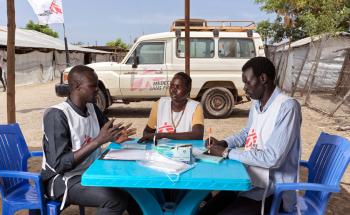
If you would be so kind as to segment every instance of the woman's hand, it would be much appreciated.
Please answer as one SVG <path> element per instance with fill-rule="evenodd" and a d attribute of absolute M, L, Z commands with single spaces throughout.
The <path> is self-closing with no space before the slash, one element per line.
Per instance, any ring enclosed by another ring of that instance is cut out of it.
<path fill-rule="evenodd" d="M 144 128 L 142 139 L 141 137 L 138 141 L 138 143 L 142 143 L 150 141 L 153 141 L 154 136 L 156 136 L 157 140 L 159 137 L 159 133 L 156 133 L 156 129 L 152 128 L 150 128 L 147 124 L 145 128 L 145 130 Z"/>
<path fill-rule="evenodd" d="M 157 135 L 154 133 L 144 133 L 143 137 L 138 140 L 138 143 L 142 143 L 150 141 L 153 141 L 154 136 L 156 136 L 155 138 L 157 139 Z"/>

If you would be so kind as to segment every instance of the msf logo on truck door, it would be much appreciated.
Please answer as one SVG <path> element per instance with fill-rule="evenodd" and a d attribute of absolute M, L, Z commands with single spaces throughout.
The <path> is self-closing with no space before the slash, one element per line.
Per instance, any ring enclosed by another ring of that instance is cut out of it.
<path fill-rule="evenodd" d="M 168 83 L 165 77 L 159 77 L 159 70 L 149 70 L 147 69 L 140 73 L 139 72 L 140 77 L 138 77 L 132 76 L 131 81 L 131 91 L 135 91 L 152 90 L 161 90 L 165 88 L 167 88 Z"/>

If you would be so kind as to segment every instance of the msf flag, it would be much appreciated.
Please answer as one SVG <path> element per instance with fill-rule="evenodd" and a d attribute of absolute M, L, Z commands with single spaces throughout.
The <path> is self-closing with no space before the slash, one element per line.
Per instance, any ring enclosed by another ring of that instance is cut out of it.
<path fill-rule="evenodd" d="M 63 12 L 62 4 L 62 0 L 28 0 L 39 20 L 39 24 L 43 25 L 57 23 L 64 23 Z"/>

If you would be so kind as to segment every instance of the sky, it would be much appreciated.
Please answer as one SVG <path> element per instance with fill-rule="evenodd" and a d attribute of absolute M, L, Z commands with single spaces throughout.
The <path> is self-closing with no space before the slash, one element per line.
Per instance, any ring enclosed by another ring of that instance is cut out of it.
<path fill-rule="evenodd" d="M 106 42 L 121 38 L 125 43 L 130 44 L 137 37 L 146 34 L 156 33 L 169 31 L 170 26 L 173 21 L 177 19 L 184 18 L 184 4 L 185 0 L 63 0 L 63 7 L 67 40 L 71 43 L 81 42 L 85 45 L 105 45 Z M 268 14 L 260 10 L 260 5 L 251 0 L 191 0 L 190 13 L 190 18 L 203 18 L 209 20 L 252 20 L 258 22 L 267 19 L 274 20 L 275 14 Z M 20 28 L 24 27 L 29 20 L 39 22 L 27 0 L 14 0 L 16 13 L 16 26 Z M 0 25 L 7 26 L 6 0 L 0 0 Z M 53 24 L 49 26 L 59 33 L 60 38 L 63 39 L 63 29 L 62 24 Z"/>

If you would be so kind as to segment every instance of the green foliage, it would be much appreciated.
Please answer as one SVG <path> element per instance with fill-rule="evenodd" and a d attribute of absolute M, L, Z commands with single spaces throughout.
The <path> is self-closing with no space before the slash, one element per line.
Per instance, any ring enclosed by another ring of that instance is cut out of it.
<path fill-rule="evenodd" d="M 48 25 L 43 25 L 35 24 L 31 19 L 26 25 L 26 29 L 30 30 L 34 30 L 48 35 L 53 37 L 57 38 L 59 37 L 57 32 L 53 31 Z"/>
<path fill-rule="evenodd" d="M 262 37 L 266 44 L 268 41 L 275 42 L 279 42 L 286 38 L 291 38 L 292 40 L 293 41 L 301 39 L 307 37 L 307 35 L 301 28 L 296 25 L 300 23 L 295 23 L 295 26 L 285 26 L 283 22 L 281 21 L 283 20 L 281 16 L 277 16 L 277 18 L 271 24 L 270 22 L 266 20 L 259 23 L 258 22 L 257 31 Z"/>
<path fill-rule="evenodd" d="M 259 23 L 258 23 L 257 27 L 257 31 L 265 42 L 266 45 L 267 41 L 267 40 L 273 36 L 272 27 L 271 22 L 270 24 L 268 20 L 264 20 L 266 21 L 263 21 Z"/>
<path fill-rule="evenodd" d="M 255 0 L 256 3 L 263 4 L 261 8 L 263 10 L 267 12 L 274 12 L 280 14 L 284 14 L 289 13 L 294 11 L 295 12 L 302 10 L 307 2 L 309 1 L 307 0 Z"/>
<path fill-rule="evenodd" d="M 269 37 L 273 38 L 273 41 L 279 41 L 286 37 L 290 37 L 292 41 L 300 39 L 309 36 L 314 36 L 320 34 L 327 33 L 334 34 L 340 31 L 346 31 L 349 25 L 347 22 L 350 18 L 350 0 L 254 0 L 262 5 L 261 9 L 269 13 L 277 12 L 277 19 L 272 23 L 266 24 L 265 20 L 262 24 L 262 31 L 267 28 L 270 32 Z"/>
<path fill-rule="evenodd" d="M 127 44 L 123 42 L 121 38 L 117 38 L 117 39 L 106 43 L 107 46 L 116 47 L 118 47 L 122 49 L 126 50 L 128 49 L 128 45 Z"/>

